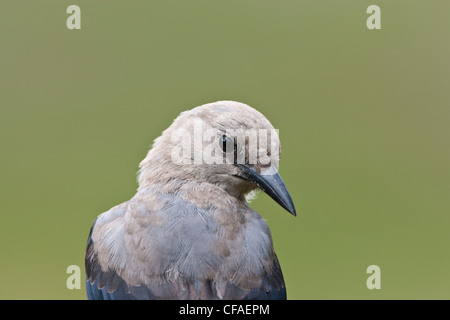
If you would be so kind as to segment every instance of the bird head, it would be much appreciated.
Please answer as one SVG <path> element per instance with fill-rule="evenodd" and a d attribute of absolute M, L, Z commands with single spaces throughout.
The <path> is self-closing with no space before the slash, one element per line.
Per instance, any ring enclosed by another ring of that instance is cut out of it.
<path fill-rule="evenodd" d="M 280 156 L 280 142 L 278 133 L 266 117 L 255 109 L 245 104 L 233 101 L 220 101 L 206 104 L 181 113 L 167 130 L 157 139 L 145 159 L 140 163 L 139 185 L 144 185 L 150 181 L 158 180 L 167 182 L 176 179 L 187 179 L 211 183 L 225 190 L 230 194 L 238 198 L 242 199 L 253 190 L 260 189 L 268 195 L 285 209 L 295 216 L 296 212 L 292 199 L 286 186 L 278 172 Z M 167 168 L 163 173 L 162 168 Z"/>

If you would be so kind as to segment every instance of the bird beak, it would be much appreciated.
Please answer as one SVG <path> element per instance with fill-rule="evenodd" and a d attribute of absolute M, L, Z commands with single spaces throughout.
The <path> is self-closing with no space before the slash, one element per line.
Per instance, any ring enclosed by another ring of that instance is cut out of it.
<path fill-rule="evenodd" d="M 261 174 L 256 171 L 252 166 L 242 165 L 236 165 L 241 169 L 241 173 L 236 175 L 250 182 L 255 185 L 263 191 L 290 213 L 294 216 L 296 216 L 296 211 L 292 199 L 288 190 L 280 175 L 274 167 L 270 167 Z"/>

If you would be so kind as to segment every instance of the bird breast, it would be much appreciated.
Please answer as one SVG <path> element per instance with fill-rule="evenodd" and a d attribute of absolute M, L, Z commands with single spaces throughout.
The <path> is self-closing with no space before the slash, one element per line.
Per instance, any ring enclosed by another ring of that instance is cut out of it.
<path fill-rule="evenodd" d="M 180 279 L 224 281 L 230 281 L 237 284 L 242 288 L 251 289 L 259 285 L 257 280 L 263 275 L 271 272 L 272 263 L 275 256 L 269 228 L 263 219 L 245 203 L 235 198 L 221 194 L 220 190 L 208 188 L 213 194 L 201 198 L 213 199 L 209 201 L 196 201 L 203 190 L 198 190 L 198 185 L 196 190 L 185 187 L 180 189 L 177 193 L 159 193 L 157 188 L 149 188 L 141 190 L 129 201 L 113 208 L 98 217 L 92 236 L 99 263 L 104 268 L 114 269 L 119 275 L 131 285 L 149 284 L 155 282 L 161 283 L 167 281 L 175 283 Z"/>

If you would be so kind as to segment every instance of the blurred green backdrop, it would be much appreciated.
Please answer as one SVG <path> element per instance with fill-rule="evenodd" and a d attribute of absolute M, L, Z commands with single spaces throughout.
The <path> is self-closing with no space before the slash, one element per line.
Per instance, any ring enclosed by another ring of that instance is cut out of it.
<path fill-rule="evenodd" d="M 136 172 L 151 143 L 181 111 L 215 100 L 230 99 L 248 103 L 264 113 L 280 131 L 283 153 L 280 170 L 300 214 L 295 219 L 264 194 L 251 204 L 269 222 L 291 299 L 450 299 L 450 32 L 450 1 L 379 0 L 375 1 L 204 1 L 84 1 L 0 1 L 0 299 L 85 299 L 84 280 L 80 291 L 66 289 L 66 266 L 76 264 L 84 271 L 84 250 L 90 226 L 97 215 L 135 195 Z M 366 26 L 366 8 L 373 3 L 381 7 L 382 30 L 369 31 Z M 373 263 L 381 267 L 381 290 L 366 289 L 366 268 Z M 67 7 L 71 4 L 80 5 L 82 30 L 66 29 Z"/>

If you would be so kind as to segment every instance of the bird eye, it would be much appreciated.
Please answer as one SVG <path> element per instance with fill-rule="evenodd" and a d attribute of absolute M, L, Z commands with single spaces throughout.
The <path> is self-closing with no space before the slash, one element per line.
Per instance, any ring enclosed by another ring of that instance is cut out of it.
<path fill-rule="evenodd" d="M 235 150 L 235 146 L 234 141 L 233 141 L 226 136 L 227 135 L 222 135 L 222 151 L 226 153 L 233 153 Z"/>

